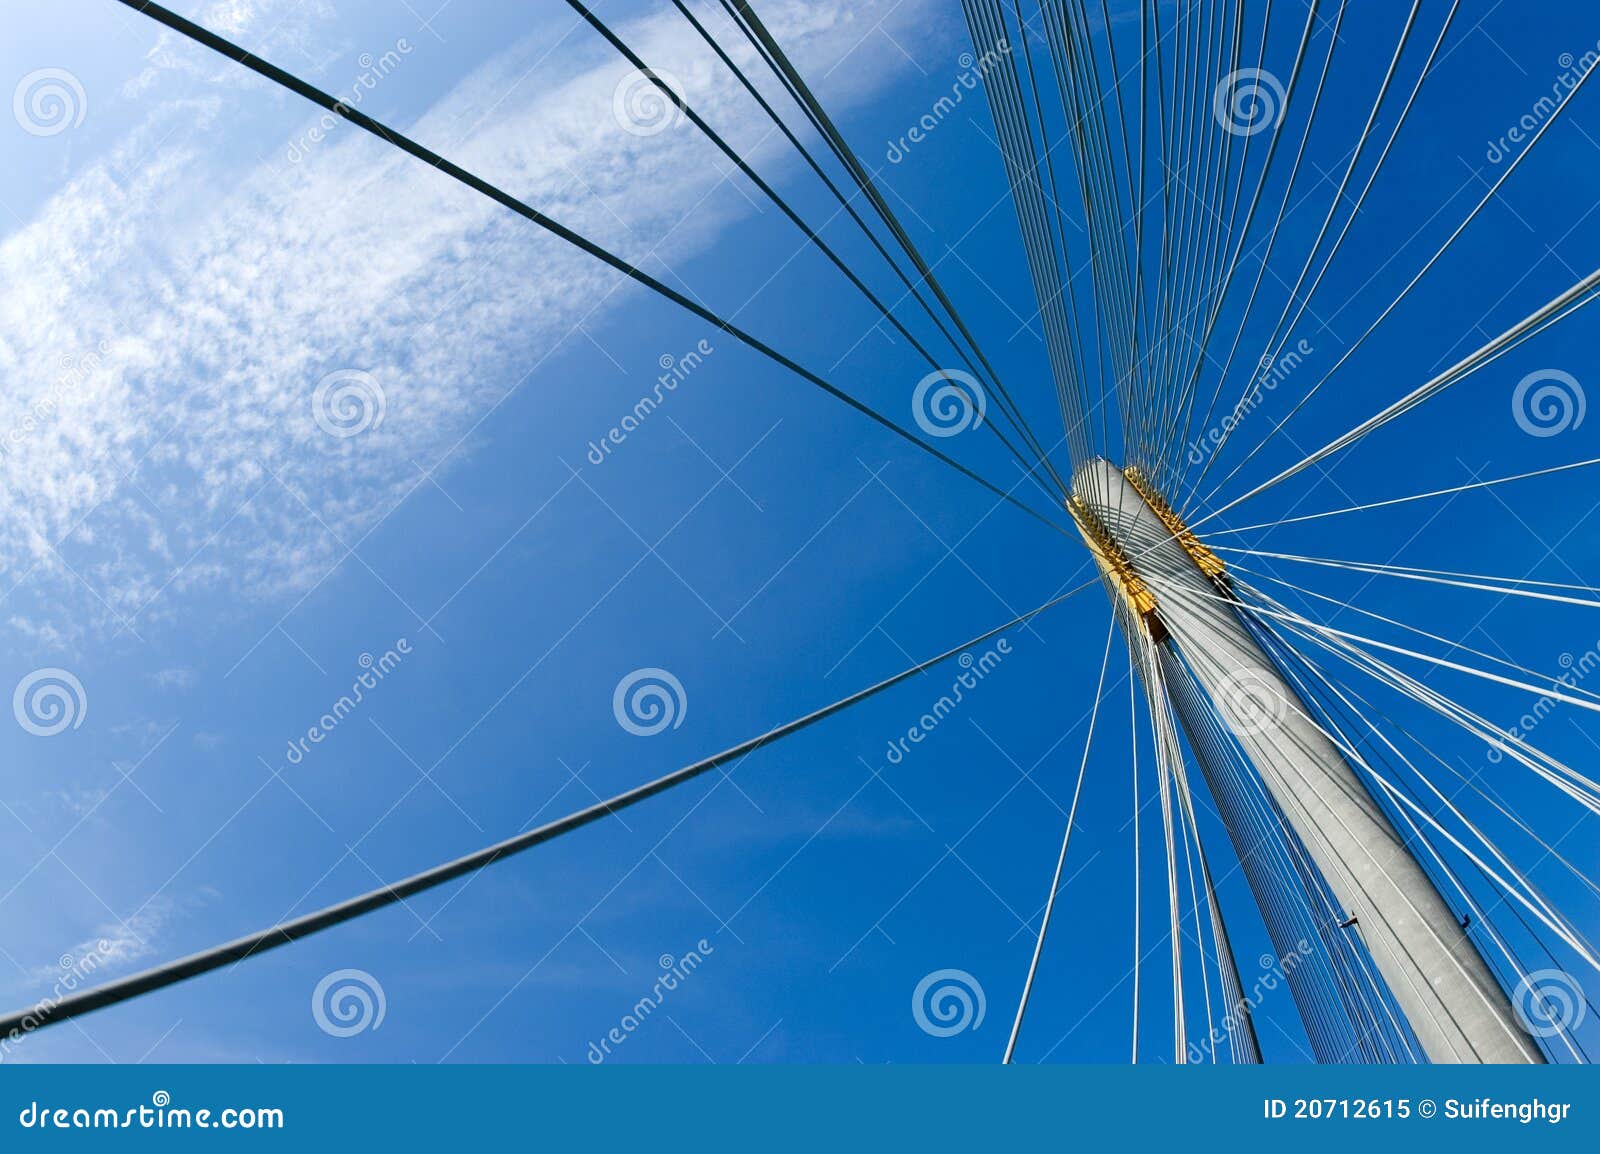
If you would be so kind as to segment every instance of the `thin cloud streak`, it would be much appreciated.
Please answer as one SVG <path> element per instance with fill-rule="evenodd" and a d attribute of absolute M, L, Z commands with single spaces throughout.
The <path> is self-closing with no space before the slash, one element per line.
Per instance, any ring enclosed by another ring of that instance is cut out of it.
<path fill-rule="evenodd" d="M 77 174 L 27 225 L 0 243 L 0 440 L 0 617 L 39 650 L 66 647 L 122 629 L 138 633 L 176 617 L 189 596 L 208 590 L 281 601 L 313 586 L 361 535 L 417 485 L 416 460 L 435 465 L 577 321 L 630 299 L 614 274 L 488 202 L 342 123 L 291 164 L 285 150 L 316 118 L 293 115 L 262 161 L 231 178 L 233 153 L 261 142 L 229 139 L 229 122 L 243 105 L 258 113 L 260 90 L 219 89 L 185 48 L 165 43 L 152 58 L 166 71 L 136 103 L 161 103 L 112 153 Z M 708 247 L 749 202 L 722 183 L 709 146 L 687 122 L 654 136 L 629 135 L 613 117 L 613 97 L 628 65 L 577 32 L 570 56 L 540 61 L 550 37 L 533 35 L 464 79 L 407 131 L 631 258 L 673 264 Z M 916 38 L 916 5 L 887 3 L 775 6 L 776 29 L 802 62 L 836 59 L 862 40 L 830 98 L 844 105 L 863 99 L 907 63 L 899 48 L 871 31 L 881 17 L 902 45 Z M 675 76 L 698 108 L 768 172 L 792 160 L 754 106 L 673 11 L 621 29 L 644 58 Z M 381 389 L 382 415 L 356 437 L 329 436 L 313 409 L 319 381 L 351 369 Z"/>

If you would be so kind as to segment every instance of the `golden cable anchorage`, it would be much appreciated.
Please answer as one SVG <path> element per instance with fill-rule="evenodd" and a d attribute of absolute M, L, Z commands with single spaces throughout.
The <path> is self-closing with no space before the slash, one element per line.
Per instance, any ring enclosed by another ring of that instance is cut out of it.
<path fill-rule="evenodd" d="M 1115 586 L 1132 612 L 1143 621 L 1151 636 L 1158 642 L 1166 638 L 1168 633 L 1158 614 L 1155 597 L 1134 570 L 1128 557 L 1097 516 L 1080 496 L 1072 495 L 1066 505 L 1087 545 L 1103 572 L 1113 578 Z"/>
<path fill-rule="evenodd" d="M 1124 471 L 1125 477 L 1162 521 L 1204 574 L 1215 582 L 1226 581 L 1226 568 L 1216 554 L 1203 544 L 1165 500 L 1153 487 L 1136 466 L 1129 466 Z"/>

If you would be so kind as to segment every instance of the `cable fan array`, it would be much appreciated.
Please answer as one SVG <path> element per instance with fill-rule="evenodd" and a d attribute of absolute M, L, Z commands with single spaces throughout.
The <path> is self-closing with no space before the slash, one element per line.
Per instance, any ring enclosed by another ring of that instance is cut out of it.
<path fill-rule="evenodd" d="M 1515 661 L 1289 580 L 1284 564 L 1592 610 L 1600 593 L 1584 585 L 1326 558 L 1227 543 L 1289 525 L 1449 499 L 1598 465 L 1600 457 L 1239 526 L 1213 524 L 1239 506 L 1352 447 L 1588 305 L 1600 289 L 1597 270 L 1397 399 L 1235 497 L 1236 482 L 1424 281 L 1569 109 L 1595 67 L 1588 67 L 1409 281 L 1317 379 L 1251 422 L 1265 376 L 1301 362 L 1308 318 L 1363 210 L 1457 29 L 1458 0 L 1436 19 L 1409 4 L 1362 124 L 1336 153 L 1324 215 L 1311 231 L 1292 218 L 1309 200 L 1313 128 L 1328 105 L 1348 11 L 1344 0 L 1293 5 L 1135 1 L 1136 13 L 1085 0 L 961 0 L 1033 296 L 1061 432 L 1042 435 L 1003 379 L 869 169 L 748 0 L 672 6 L 794 151 L 876 256 L 872 270 L 859 270 L 664 77 L 588 5 L 568 0 L 573 11 L 749 182 L 902 340 L 921 368 L 958 371 L 1000 416 L 984 423 L 1021 476 L 1002 485 L 877 411 L 852 389 L 510 193 L 233 42 L 154 3 L 120 2 L 430 165 L 702 320 L 1060 535 L 1084 537 L 1101 573 L 993 630 L 726 750 L 546 825 L 317 912 L 83 993 L 0 1017 L 0 1031 L 36 1028 L 132 999 L 344 923 L 598 821 L 840 712 L 1099 583 L 1114 606 L 1065 830 L 1003 1059 L 1016 1058 L 1089 776 L 1131 778 L 1132 915 L 1128 1057 L 1149 1058 L 1152 1023 L 1172 1030 L 1155 1052 L 1174 1061 L 1261 1061 L 1263 1048 L 1253 1016 L 1259 983 L 1246 980 L 1223 917 L 1227 885 L 1240 871 L 1275 950 L 1270 976 L 1288 986 L 1317 1060 L 1399 1062 L 1428 1058 L 1343 887 L 1243 738 L 1237 704 L 1218 700 L 1208 669 L 1165 636 L 1159 606 L 1219 607 L 1242 626 L 1292 690 L 1278 705 L 1331 742 L 1454 915 L 1546 1060 L 1586 1061 L 1587 985 L 1600 957 L 1581 926 L 1531 878 L 1536 864 L 1590 900 L 1600 889 L 1543 816 L 1552 800 L 1579 820 L 1600 812 L 1600 784 L 1437 687 L 1434 670 L 1582 711 L 1600 711 L 1600 695 L 1570 680 L 1559 684 Z M 1200 566 L 1210 585 L 1179 585 L 1142 566 L 1148 552 L 1097 513 L 1127 499 L 1107 481 L 1110 460 Z M 1097 726 L 1123 714 L 1108 680 L 1119 634 L 1126 644 L 1131 758 L 1119 768 L 1094 755 Z M 1468 770 L 1436 746 L 1441 730 L 1489 753 L 1501 779 Z M 1153 999 L 1145 970 L 1163 952 L 1170 997 Z M 1359 633 L 1332 623 L 1348 614 L 1372 622 Z M 1535 815 L 1523 811 L 1530 790 L 1544 791 Z M 892 275 L 893 304 L 871 283 Z"/>
<path fill-rule="evenodd" d="M 1134 58 L 1107 4 L 963 0 L 1021 233 L 1077 491 L 1068 508 L 1107 505 L 1100 459 L 1117 459 L 1171 528 L 1227 563 L 1215 599 L 1247 626 L 1293 690 L 1281 706 L 1331 739 L 1460 922 L 1548 1060 L 1588 1060 L 1576 1028 L 1591 1008 L 1580 977 L 1597 959 L 1583 931 L 1555 907 L 1458 795 L 1471 793 L 1546 863 L 1556 861 L 1592 896 L 1595 884 L 1494 788 L 1486 788 L 1349 683 L 1368 677 L 1510 759 L 1584 809 L 1593 809 L 1596 783 L 1390 662 L 1391 655 L 1592 711 L 1597 697 L 1580 685 L 1556 684 L 1515 662 L 1290 582 L 1277 561 L 1594 607 L 1589 587 L 1338 560 L 1218 543 L 1231 535 L 1458 495 L 1590 466 L 1586 460 L 1237 528 L 1211 524 L 1238 506 L 1356 444 L 1590 303 L 1600 282 L 1593 273 L 1390 405 L 1236 497 L 1234 484 L 1438 266 L 1582 92 L 1595 66 L 1591 58 L 1526 145 L 1483 190 L 1397 294 L 1315 380 L 1252 422 L 1244 418 L 1304 360 L 1314 301 L 1352 232 L 1456 28 L 1457 2 L 1429 25 L 1419 0 L 1406 10 L 1361 126 L 1336 150 L 1332 196 L 1313 198 L 1300 178 L 1313 165 L 1312 128 L 1328 107 L 1347 4 L 1307 4 L 1288 61 L 1271 58 L 1273 6 L 1139 3 Z M 1427 1058 L 1377 966 L 1356 911 L 1345 908 L 1248 752 L 1185 656 L 1164 637 L 1159 605 L 1196 596 L 1140 565 L 1139 551 L 1096 522 L 1084 526 L 1124 632 L 1151 739 L 1166 891 L 1174 1059 L 1258 1060 L 1259 1052 L 1199 831 L 1182 736 L 1270 933 L 1317 1059 L 1410 1062 Z M 1423 638 L 1404 646 L 1322 623 L 1344 611 Z M 1135 913 L 1133 1056 L 1139 1057 L 1140 970 L 1153 952 L 1141 942 Z M 1290 218 L 1326 201 L 1313 232 Z M 1263 593 L 1260 582 L 1277 585 L 1301 610 Z M 1242 429 L 1266 430 L 1241 450 Z M 1146 805 L 1135 766 L 1135 806 Z"/>

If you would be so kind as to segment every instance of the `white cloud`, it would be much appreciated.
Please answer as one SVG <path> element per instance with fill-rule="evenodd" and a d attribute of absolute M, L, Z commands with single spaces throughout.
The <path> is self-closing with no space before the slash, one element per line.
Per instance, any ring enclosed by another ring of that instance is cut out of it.
<path fill-rule="evenodd" d="M 220 0 L 193 17 L 203 25 L 224 36 L 248 42 L 254 50 L 270 58 L 325 61 L 337 55 L 328 40 L 327 26 L 336 14 L 328 0 Z M 216 55 L 197 51 L 187 39 L 162 27 L 145 57 L 146 66 L 121 88 L 124 98 L 138 98 L 171 77 L 192 77 L 214 86 L 260 88 L 261 79 Z"/>
<path fill-rule="evenodd" d="M 77 981 L 66 993 L 87 984 L 92 985 L 108 974 L 127 968 L 153 955 L 164 931 L 177 916 L 214 898 L 215 890 L 203 889 L 196 896 L 181 903 L 163 896 L 155 897 L 126 919 L 100 925 L 92 935 L 63 951 L 55 966 L 39 967 L 29 972 L 30 982 L 39 986 L 62 983 L 65 975 L 73 975 Z"/>
<path fill-rule="evenodd" d="M 130 88 L 158 107 L 115 154 L 78 175 L 0 249 L 0 527 L 0 568 L 8 572 L 8 619 L 17 635 L 53 645 L 137 617 L 138 627 L 176 612 L 186 594 L 206 586 L 276 598 L 307 588 L 417 482 L 413 459 L 433 464 L 596 302 L 619 303 L 617 275 L 497 206 L 343 123 L 291 165 L 282 140 L 240 179 L 227 166 L 262 143 L 236 140 L 218 154 L 183 143 L 185 118 L 204 117 L 216 137 L 262 89 L 224 91 L 207 83 L 219 62 L 165 40 L 150 65 L 185 76 L 183 99 L 145 77 Z M 628 65 L 583 29 L 566 56 L 543 58 L 550 37 L 537 35 L 475 71 L 407 131 L 626 256 L 674 262 L 707 246 L 744 202 L 738 195 L 706 198 L 720 177 L 720 159 L 689 123 L 650 138 L 623 133 L 612 118 L 612 95 Z M 871 32 L 879 18 L 901 44 L 918 38 L 919 4 L 840 3 L 769 5 L 772 26 L 811 76 L 849 53 L 849 64 L 818 86 L 836 107 L 863 99 L 906 62 L 898 47 Z M 679 77 L 692 103 L 768 173 L 789 159 L 780 139 L 674 11 L 620 29 L 646 61 Z M 330 437 L 312 416 L 312 394 L 325 374 L 351 368 L 370 375 L 384 394 L 383 421 L 355 438 Z M 248 27 L 259 6 L 235 0 L 207 14 L 217 27 Z M 400 67 L 423 70 L 421 44 Z M 315 122 L 310 105 L 295 134 Z"/>
<path fill-rule="evenodd" d="M 149 679 L 160 689 L 185 689 L 191 686 L 195 680 L 195 671 L 188 667 L 174 667 L 156 671 L 149 675 Z"/>

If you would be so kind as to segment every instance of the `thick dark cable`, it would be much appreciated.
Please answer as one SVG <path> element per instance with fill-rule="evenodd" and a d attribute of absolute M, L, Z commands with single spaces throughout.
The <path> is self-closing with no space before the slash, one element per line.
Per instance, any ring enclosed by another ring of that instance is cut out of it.
<path fill-rule="evenodd" d="M 148 0 L 118 1 L 341 117 L 513 211 L 745 344 L 951 467 L 1005 501 L 1066 537 L 1074 534 L 1016 497 L 832 384 L 767 343 L 574 230 L 379 121 L 232 42 Z"/>
<path fill-rule="evenodd" d="M 933 323 L 969 372 L 978 378 L 983 375 L 973 359 L 894 258 L 874 231 L 805 145 L 704 24 L 682 0 L 673 0 L 674 5 L 763 111 L 820 180 L 892 270 L 903 287 Z M 1012 415 L 1009 406 L 1000 406 L 1000 411 L 1041 459 L 1065 492 L 1066 486 L 1055 472 L 1054 465 L 1029 427 Z M 989 382 L 999 393 L 998 382 Z"/>
<path fill-rule="evenodd" d="M 999 400 L 1009 407 L 1026 428 L 1020 408 L 917 247 L 880 191 L 875 180 L 856 155 L 782 48 L 745 0 L 721 0 L 740 28 L 815 127 L 911 261 L 922 281 L 926 283 L 994 382 Z M 1043 455 L 1038 438 L 1030 434 L 1032 446 Z"/>
<path fill-rule="evenodd" d="M 566 0 L 570 6 L 658 90 L 660 94 L 689 119 L 803 234 L 910 344 L 933 370 L 942 372 L 942 366 L 897 316 L 774 188 L 674 89 L 580 0 Z M 990 421 L 990 429 L 1013 455 L 1026 474 L 1053 504 L 1058 496 L 1050 493 L 1036 475 L 1037 469 L 1046 464 L 1042 456 L 1037 465 L 1031 465 L 997 426 Z M 1059 477 L 1054 477 L 1062 500 L 1068 493 Z"/>
<path fill-rule="evenodd" d="M 24 1033 L 139 997 L 292 942 L 394 904 L 614 814 L 810 726 L 1021 624 L 1097 582 L 1093 579 L 1072 588 L 996 628 L 822 708 L 723 751 L 539 827 L 338 904 L 200 952 L 52 1003 L 48 998 L 32 1007 L 0 1016 L 0 1038 L 18 1031 Z"/>

